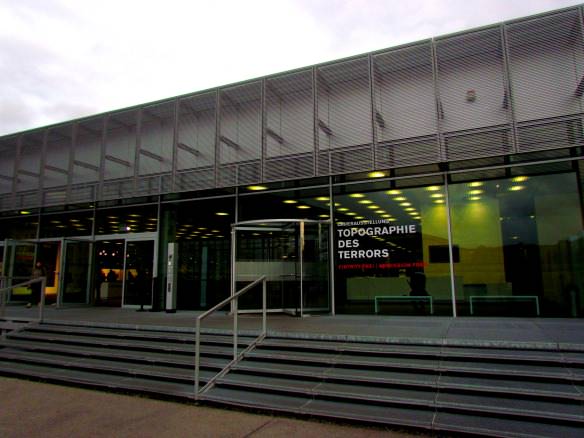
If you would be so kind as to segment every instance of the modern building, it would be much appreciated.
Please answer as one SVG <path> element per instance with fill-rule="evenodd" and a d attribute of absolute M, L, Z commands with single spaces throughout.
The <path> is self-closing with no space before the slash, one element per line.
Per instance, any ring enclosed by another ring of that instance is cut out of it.
<path fill-rule="evenodd" d="M 30 276 L 35 261 L 43 261 L 48 274 L 48 294 L 60 304 L 143 306 L 164 310 L 207 309 L 258 276 L 268 275 L 268 305 L 271 310 L 307 314 L 315 312 L 333 313 L 577 317 L 584 315 L 583 156 L 584 33 L 583 8 L 578 6 L 190 94 L 0 137 L 0 233 L 3 274 L 12 284 Z M 253 294 L 240 306 L 249 312 L 260 307 L 259 294 Z M 9 297 L 12 302 L 28 301 L 28 289 L 15 289 Z"/>

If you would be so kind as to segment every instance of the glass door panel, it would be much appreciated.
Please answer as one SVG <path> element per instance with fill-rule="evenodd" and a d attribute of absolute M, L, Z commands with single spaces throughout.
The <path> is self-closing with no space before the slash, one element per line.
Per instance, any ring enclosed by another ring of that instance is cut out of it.
<path fill-rule="evenodd" d="M 125 266 L 123 304 L 125 306 L 146 306 L 150 307 L 152 304 L 153 270 L 154 250 L 155 249 L 154 240 L 136 241 L 129 240 L 126 244 L 126 261 Z"/>
<path fill-rule="evenodd" d="M 110 239 L 112 240 L 97 241 L 95 244 L 95 278 L 93 290 L 93 298 L 96 305 L 113 306 L 119 307 L 122 302 L 122 296 L 124 273 L 124 239 Z"/>
<path fill-rule="evenodd" d="M 63 283 L 62 286 L 62 294 L 61 303 L 88 303 L 88 282 L 90 274 L 91 258 L 91 242 L 85 241 L 74 241 L 65 240 L 64 243 L 65 250 L 64 251 L 62 274 Z"/>
<path fill-rule="evenodd" d="M 329 257 L 330 239 L 330 225 L 325 223 L 312 223 L 308 222 L 299 224 L 305 228 L 300 230 L 303 237 L 302 244 L 302 313 L 330 312 L 330 298 L 329 271 L 330 261 Z"/>
<path fill-rule="evenodd" d="M 35 258 L 36 244 L 32 242 L 19 241 L 13 240 L 6 240 L 5 243 L 4 275 L 6 275 L 7 287 L 31 279 Z M 10 290 L 8 300 L 15 302 L 27 302 L 30 300 L 31 292 L 29 287 L 18 287 Z"/>

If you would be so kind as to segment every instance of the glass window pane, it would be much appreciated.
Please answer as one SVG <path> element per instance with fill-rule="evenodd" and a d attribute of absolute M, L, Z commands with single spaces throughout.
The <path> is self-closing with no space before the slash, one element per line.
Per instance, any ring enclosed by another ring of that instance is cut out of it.
<path fill-rule="evenodd" d="M 453 242 L 459 253 L 459 259 L 455 261 L 457 303 L 459 315 L 495 316 L 577 316 L 582 310 L 582 278 L 581 274 L 582 246 L 582 226 L 581 205 L 575 172 L 535 176 L 522 175 L 487 181 L 471 181 L 450 186 L 452 217 Z"/>

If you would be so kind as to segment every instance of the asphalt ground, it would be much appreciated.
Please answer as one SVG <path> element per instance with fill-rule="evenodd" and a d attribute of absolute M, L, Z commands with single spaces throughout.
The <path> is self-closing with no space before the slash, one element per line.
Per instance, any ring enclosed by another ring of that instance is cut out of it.
<path fill-rule="evenodd" d="M 340 438 L 368 437 L 401 438 L 428 436 L 409 432 L 301 419 L 210 407 L 92 390 L 10 378 L 0 377 L 0 436 L 9 438 L 105 437 L 176 438 L 185 437 L 242 438 L 246 437 L 263 438 L 288 438 L 292 437 L 313 438 L 331 437 Z"/>

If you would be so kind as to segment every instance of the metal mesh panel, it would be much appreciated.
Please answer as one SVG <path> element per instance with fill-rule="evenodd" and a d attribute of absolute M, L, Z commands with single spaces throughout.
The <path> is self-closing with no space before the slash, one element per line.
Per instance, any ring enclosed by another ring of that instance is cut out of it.
<path fill-rule="evenodd" d="M 105 166 L 104 179 L 109 180 L 131 176 L 134 174 L 137 134 L 137 111 L 127 111 L 110 115 L 107 120 L 107 128 L 105 142 Z"/>
<path fill-rule="evenodd" d="M 186 191 L 199 190 L 213 188 L 215 184 L 215 179 L 214 166 L 206 168 L 177 173 L 175 183 L 175 190 L 180 191 Z"/>
<path fill-rule="evenodd" d="M 584 136 L 583 132 L 582 119 L 578 118 L 579 119 L 565 120 L 518 127 L 518 148 L 520 152 L 524 152 L 578 146 L 584 144 Z"/>
<path fill-rule="evenodd" d="M 354 60 L 338 63 L 321 67 L 317 69 L 318 87 L 317 105 L 318 109 L 317 118 L 320 150 L 353 146 L 372 145 L 372 130 L 371 99 L 368 57 Z M 368 168 L 372 167 L 373 162 L 369 162 Z M 361 161 L 361 156 L 355 158 Z"/>
<path fill-rule="evenodd" d="M 257 159 L 261 158 L 261 82 L 252 83 L 225 89 L 220 92 L 221 103 L 220 138 L 219 145 L 220 163 L 225 164 Z"/>
<path fill-rule="evenodd" d="M 161 194 L 170 193 L 173 191 L 172 182 L 173 179 L 172 174 L 168 173 L 170 174 L 165 174 L 160 176 L 161 180 Z"/>
<path fill-rule="evenodd" d="M 2 158 L 0 161 L 0 194 L 12 192 L 13 186 L 14 169 L 17 149 L 17 137 L 8 137 L 6 138 L 0 139 L 0 155 Z"/>
<path fill-rule="evenodd" d="M 168 102 L 163 104 L 149 106 L 142 109 L 141 114 L 140 146 L 138 155 L 139 167 L 138 175 L 146 175 L 164 173 L 172 170 L 174 135 L 174 128 L 175 106 L 174 102 Z"/>
<path fill-rule="evenodd" d="M 266 159 L 264 167 L 264 181 L 275 181 L 293 178 L 313 177 L 314 173 L 314 155 L 311 153 L 289 157 L 283 157 Z"/>
<path fill-rule="evenodd" d="M 439 149 L 437 145 L 437 135 L 425 137 L 406 141 L 380 144 L 377 147 L 377 168 L 386 168 L 407 166 L 431 163 L 435 163 L 439 161 Z"/>
<path fill-rule="evenodd" d="M 96 184 L 83 184 L 81 185 L 75 185 L 71 187 L 69 198 L 69 203 L 75 203 L 92 202 L 96 200 Z"/>
<path fill-rule="evenodd" d="M 312 70 L 267 79 L 265 83 L 266 119 L 266 156 L 269 158 L 313 152 L 314 148 L 314 124 L 313 117 L 314 113 L 312 85 Z"/>
<path fill-rule="evenodd" d="M 510 122 L 510 107 L 505 90 L 503 54 L 500 27 L 471 33 L 440 40 L 436 43 L 438 69 L 438 79 L 442 121 L 441 126 L 444 133 L 506 124 Z"/>
<path fill-rule="evenodd" d="M 23 135 L 19 160 L 19 166 L 17 170 L 17 181 L 16 188 L 17 192 L 40 188 L 40 170 L 44 131 L 36 131 Z"/>
<path fill-rule="evenodd" d="M 99 179 L 99 171 L 101 156 L 101 148 L 103 125 L 103 118 L 100 117 L 79 123 L 77 127 L 77 133 L 74 146 L 73 180 L 73 184 L 97 182 Z"/>
<path fill-rule="evenodd" d="M 581 28 L 577 9 L 508 25 L 508 39 L 510 58 L 510 65 L 515 115 L 518 121 L 536 120 L 582 112 L 582 100 L 584 68 L 584 55 Z"/>
<path fill-rule="evenodd" d="M 511 133 L 511 129 L 504 129 L 502 130 L 497 130 L 473 133 L 453 134 L 445 136 L 445 141 L 446 155 L 448 160 L 460 160 L 472 158 L 485 157 L 510 153 L 512 148 Z"/>
<path fill-rule="evenodd" d="M 66 125 L 49 129 L 46 147 L 46 156 L 44 170 L 44 180 L 43 185 L 45 188 L 56 187 L 66 185 L 68 181 L 70 158 L 70 154 L 72 146 L 72 125 Z"/>
<path fill-rule="evenodd" d="M 179 104 L 178 136 L 177 151 L 177 170 L 182 170 L 213 166 L 215 162 L 216 122 L 216 93 L 209 93 L 197 96 L 181 100 Z"/>
<path fill-rule="evenodd" d="M 43 200 L 42 202 L 43 206 L 62 205 L 66 204 L 67 200 L 67 187 L 54 188 L 43 191 Z"/>
<path fill-rule="evenodd" d="M 392 143 L 403 140 L 436 135 L 437 127 L 436 99 L 432 69 L 432 53 L 430 44 L 422 44 L 415 46 L 394 50 L 374 56 L 373 61 L 374 68 L 375 126 L 378 143 Z M 409 147 L 395 149 L 395 163 L 406 162 L 411 162 L 412 158 Z M 438 153 L 438 143 L 434 143 L 436 154 L 431 154 L 434 158 Z M 399 157 L 403 149 L 405 156 Z M 424 162 L 425 156 L 419 157 Z M 377 167 L 384 167 L 377 163 Z"/>

